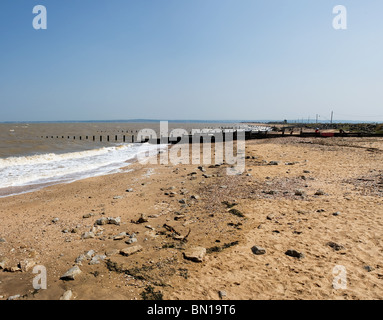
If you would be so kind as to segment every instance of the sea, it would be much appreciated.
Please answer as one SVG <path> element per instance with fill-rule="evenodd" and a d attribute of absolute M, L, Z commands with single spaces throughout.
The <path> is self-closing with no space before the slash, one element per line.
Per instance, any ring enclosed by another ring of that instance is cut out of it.
<path fill-rule="evenodd" d="M 24 122 L 0 123 L 0 198 L 34 191 L 54 184 L 69 183 L 77 180 L 120 172 L 128 167 L 142 150 L 142 143 L 132 143 L 132 136 L 143 129 L 152 129 L 159 137 L 160 129 L 160 121 L 84 121 L 82 122 Z M 183 129 L 189 132 L 193 129 L 220 128 L 227 128 L 240 125 L 240 122 L 226 121 L 170 121 L 168 125 L 169 134 L 173 129 Z M 151 145 L 147 148 L 159 150 L 167 145 Z"/>

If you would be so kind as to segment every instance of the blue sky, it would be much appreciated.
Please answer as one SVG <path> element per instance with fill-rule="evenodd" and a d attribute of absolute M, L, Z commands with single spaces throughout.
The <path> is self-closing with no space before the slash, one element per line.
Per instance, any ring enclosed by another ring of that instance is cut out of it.
<path fill-rule="evenodd" d="M 332 110 L 336 119 L 383 121 L 383 18 L 383 2 L 379 0 L 358 1 L 354 0 L 298 0 L 294 1 L 278 0 L 76 0 L 3 0 L 0 12 L 0 121 L 108 120 L 141 118 L 170 120 L 179 119 L 216 120 L 255 119 L 314 119 L 318 113 L 321 120 L 329 119 Z M 343 4 L 347 9 L 348 30 L 336 30 L 332 28 L 333 6 Z M 48 12 L 48 30 L 35 30 L 32 26 L 34 5 L 45 5 Z"/>

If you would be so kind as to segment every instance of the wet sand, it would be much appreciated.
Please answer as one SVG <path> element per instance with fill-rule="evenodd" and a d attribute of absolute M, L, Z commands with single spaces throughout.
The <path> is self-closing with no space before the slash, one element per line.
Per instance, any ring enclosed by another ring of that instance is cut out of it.
<path fill-rule="evenodd" d="M 154 297 L 147 289 L 153 287 L 157 298 L 161 297 L 166 300 L 186 300 L 331 299 L 382 299 L 383 295 L 383 220 L 383 171 L 382 167 L 383 139 L 365 138 L 306 139 L 287 137 L 246 142 L 246 172 L 237 176 L 226 176 L 226 164 L 210 168 L 204 164 L 204 173 L 194 164 L 187 165 L 135 164 L 128 167 L 131 171 L 49 187 L 32 193 L 0 199 L 0 278 L 0 299 L 7 299 L 11 296 L 20 295 L 18 299 L 37 300 L 60 299 L 67 290 L 73 291 L 72 299 L 80 300 L 139 299 Z M 61 276 L 74 265 L 77 257 L 91 250 L 106 257 L 95 265 L 86 259 L 77 265 L 83 271 L 72 280 L 60 280 Z M 33 265 L 43 265 L 47 271 L 47 290 L 33 290 Z M 186 259 L 188 249 L 201 246 L 207 250 L 200 263 Z M 335 266 L 342 266 L 346 272 L 345 287 L 333 286 Z M 120 218 L 120 224 L 105 224 L 93 228 L 95 221 L 104 218 Z M 136 235 L 137 242 L 127 245 L 128 236 L 113 237 L 123 232 Z M 140 251 L 128 256 L 120 253 L 133 246 L 140 246 Z M 288 249 L 304 255 L 300 258 L 286 255 Z M 93 238 L 83 239 L 83 235 L 93 229 Z M 254 246 L 264 249 L 257 252 Z"/>

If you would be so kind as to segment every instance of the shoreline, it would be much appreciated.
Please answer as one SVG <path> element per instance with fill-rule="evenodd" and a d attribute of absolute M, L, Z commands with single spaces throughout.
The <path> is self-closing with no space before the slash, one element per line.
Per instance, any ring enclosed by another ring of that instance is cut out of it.
<path fill-rule="evenodd" d="M 148 286 L 152 286 L 167 300 L 195 300 L 320 299 L 379 299 L 383 297 L 382 274 L 382 221 L 379 213 L 383 205 L 380 179 L 383 173 L 379 166 L 380 154 L 383 150 L 383 139 L 327 139 L 321 142 L 284 138 L 246 141 L 246 172 L 237 176 L 226 176 L 226 164 L 215 167 L 204 166 L 204 172 L 194 164 L 165 165 L 157 164 L 142 165 L 136 162 L 128 166 L 132 171 L 81 180 L 69 184 L 51 186 L 35 192 L 0 199 L 1 239 L 0 248 L 0 295 L 3 300 L 15 295 L 27 300 L 59 300 L 68 289 L 73 292 L 72 300 L 141 299 Z M 35 291 L 32 286 L 33 265 L 45 265 L 48 275 L 48 289 Z M 347 289 L 333 289 L 333 270 L 335 265 L 343 265 L 347 270 Z M 185 253 L 196 246 L 207 249 L 200 263 L 185 259 Z M 93 257 L 107 255 L 104 259 L 92 264 L 90 259 L 76 264 L 75 259 L 88 250 L 95 250 Z M 83 271 L 72 281 L 59 280 L 61 276 L 75 264 Z M 93 225 L 99 218 L 120 218 L 120 224 Z M 125 257 L 120 250 L 141 245 L 140 251 Z M 305 257 L 298 259 L 284 254 L 291 249 L 303 253 Z M 130 244 L 124 242 L 131 238 L 121 232 L 137 235 L 137 242 Z M 254 254 L 253 246 L 264 248 L 265 254 Z M 95 237 L 84 239 L 83 235 L 93 229 Z M 339 244 L 339 250 L 332 249 L 328 242 Z M 316 195 L 318 189 L 324 192 Z M 274 160 L 279 164 L 270 165 Z"/>

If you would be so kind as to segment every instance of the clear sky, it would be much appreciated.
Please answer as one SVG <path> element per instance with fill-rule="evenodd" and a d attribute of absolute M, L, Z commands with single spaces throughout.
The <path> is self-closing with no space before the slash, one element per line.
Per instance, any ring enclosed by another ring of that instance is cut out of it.
<path fill-rule="evenodd" d="M 118 119 L 209 120 L 314 119 L 317 113 L 325 121 L 334 110 L 334 119 L 383 121 L 383 0 L 373 0 L 143 0 L 2 0 L 0 10 L 0 121 L 109 120 Z M 47 7 L 48 30 L 35 30 L 31 24 L 35 16 L 31 11 L 35 5 L 43 5 Z M 335 30 L 332 25 L 333 7 L 340 4 L 347 8 L 347 30 Z"/>

